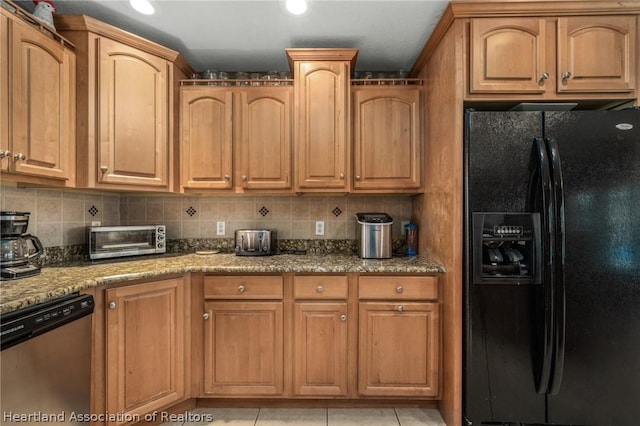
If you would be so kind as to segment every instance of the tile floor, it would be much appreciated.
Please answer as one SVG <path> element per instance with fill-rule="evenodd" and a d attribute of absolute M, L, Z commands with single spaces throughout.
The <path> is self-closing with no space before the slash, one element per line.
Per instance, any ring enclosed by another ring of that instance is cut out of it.
<path fill-rule="evenodd" d="M 161 426 L 198 426 L 217 425 L 232 426 L 279 426 L 283 425 L 296 426 L 447 426 L 436 409 L 404 408 L 363 409 L 355 408 L 319 408 L 315 409 L 267 408 L 197 408 L 178 419 L 183 421 L 164 422 Z"/>

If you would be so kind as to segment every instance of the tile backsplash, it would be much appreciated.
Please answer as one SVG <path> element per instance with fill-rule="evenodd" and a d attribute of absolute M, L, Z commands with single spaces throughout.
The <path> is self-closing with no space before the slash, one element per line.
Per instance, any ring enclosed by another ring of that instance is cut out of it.
<path fill-rule="evenodd" d="M 308 195 L 296 196 L 195 196 L 134 194 L 72 189 L 20 188 L 11 183 L 3 182 L 0 188 L 1 210 L 29 211 L 31 215 L 28 232 L 38 236 L 45 247 L 65 246 L 85 243 L 86 227 L 95 222 L 108 225 L 166 224 L 169 239 L 214 238 L 232 238 L 235 229 L 246 228 L 272 228 L 277 230 L 279 239 L 354 239 L 356 230 L 354 216 L 355 212 L 386 212 L 394 218 L 392 233 L 394 238 L 400 238 L 402 234 L 401 222 L 411 219 L 412 197 L 406 196 L 351 195 L 347 196 Z M 315 235 L 315 221 L 325 221 L 325 234 L 321 236 Z M 225 222 L 225 235 L 217 235 L 217 222 Z"/>

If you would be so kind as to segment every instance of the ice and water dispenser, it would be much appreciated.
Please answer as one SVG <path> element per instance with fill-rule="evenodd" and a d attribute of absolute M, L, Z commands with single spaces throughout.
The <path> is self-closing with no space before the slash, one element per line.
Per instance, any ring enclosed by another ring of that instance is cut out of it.
<path fill-rule="evenodd" d="M 538 213 L 473 213 L 472 220 L 473 255 L 472 260 L 473 284 L 541 284 L 541 242 L 540 217 Z"/>

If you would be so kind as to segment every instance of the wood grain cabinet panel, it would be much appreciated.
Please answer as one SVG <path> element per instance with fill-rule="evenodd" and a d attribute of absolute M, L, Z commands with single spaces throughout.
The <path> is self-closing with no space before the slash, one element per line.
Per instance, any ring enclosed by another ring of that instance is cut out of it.
<path fill-rule="evenodd" d="M 353 62 L 357 53 L 356 49 L 286 49 L 293 73 L 295 87 L 294 102 L 295 167 L 296 173 L 295 191 L 300 192 L 349 192 L 351 179 L 350 106 L 350 75 Z"/>
<path fill-rule="evenodd" d="M 558 92 L 629 92 L 635 89 L 636 60 L 638 55 L 637 38 L 637 16 L 597 16 L 595 17 L 568 17 L 558 18 Z"/>
<path fill-rule="evenodd" d="M 184 336 L 185 318 L 184 291 L 182 279 L 165 280 L 105 290 L 106 320 L 106 408 L 109 413 L 134 414 L 144 414 L 184 399 L 185 395 L 185 347 Z"/>
<path fill-rule="evenodd" d="M 198 86 L 182 86 L 181 91 L 181 131 L 180 152 L 182 157 L 181 172 L 181 190 L 188 192 L 192 190 L 233 190 L 237 192 L 266 190 L 279 192 L 291 190 L 291 184 L 292 86 L 278 86 L 241 88 Z"/>
<path fill-rule="evenodd" d="M 422 120 L 420 96 L 420 86 L 356 86 L 352 87 L 354 120 L 353 140 L 354 150 L 354 178 L 353 187 L 355 192 L 362 190 L 385 190 L 393 192 L 409 189 L 415 191 L 421 187 L 421 158 Z"/>
<path fill-rule="evenodd" d="M 548 89 L 545 84 L 546 75 L 552 72 L 551 65 L 547 63 L 545 54 L 546 38 L 546 24 L 544 19 L 536 18 L 487 18 L 485 19 L 472 19 L 470 25 L 471 38 L 470 49 L 470 93 L 477 93 L 489 92 L 494 93 L 504 92 L 511 93 L 542 93 Z"/>
<path fill-rule="evenodd" d="M 359 306 L 359 337 L 358 390 L 361 395 L 370 396 L 395 396 L 438 397 L 440 390 L 440 324 L 438 303 L 422 303 L 407 301 L 399 301 L 395 303 L 373 302 L 361 302 Z"/>
<path fill-rule="evenodd" d="M 348 374 L 347 370 L 348 360 L 347 305 L 346 301 L 333 303 L 327 302 L 296 302 L 294 306 L 294 364 L 293 368 L 294 394 L 309 396 L 347 396 Z"/>
<path fill-rule="evenodd" d="M 483 94 L 524 95 L 531 99 L 567 99 L 569 93 L 577 99 L 589 96 L 596 98 L 618 98 L 634 92 L 637 72 L 637 16 L 579 16 L 530 18 L 508 17 L 470 19 L 469 82 L 469 97 Z"/>
<path fill-rule="evenodd" d="M 267 395 L 276 396 L 282 394 L 284 385 L 283 372 L 283 305 L 281 301 L 218 301 L 205 303 L 206 320 L 204 330 L 204 395 L 251 395 L 262 396 Z"/>
<path fill-rule="evenodd" d="M 73 162 L 75 150 L 75 54 L 61 43 L 3 10 L 0 30 L 2 34 L 2 112 L 2 171 L 20 176 L 53 179 L 46 182 L 67 186 L 74 184 L 75 170 Z"/>

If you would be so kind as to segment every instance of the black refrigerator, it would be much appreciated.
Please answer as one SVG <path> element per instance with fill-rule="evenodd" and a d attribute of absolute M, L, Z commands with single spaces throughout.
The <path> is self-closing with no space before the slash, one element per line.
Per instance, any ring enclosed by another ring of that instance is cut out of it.
<path fill-rule="evenodd" d="M 640 424 L 640 110 L 615 111 L 487 112 L 467 111 L 465 115 L 464 180 L 465 195 L 464 289 L 463 424 L 634 426 Z"/>

